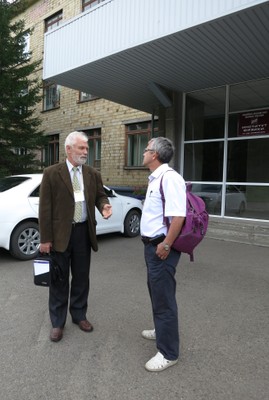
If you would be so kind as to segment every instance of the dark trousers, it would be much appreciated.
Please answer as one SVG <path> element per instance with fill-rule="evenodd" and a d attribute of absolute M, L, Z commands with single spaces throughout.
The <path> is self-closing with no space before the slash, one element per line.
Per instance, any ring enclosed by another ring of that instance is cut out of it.
<path fill-rule="evenodd" d="M 87 222 L 82 224 L 78 224 L 73 228 L 68 246 L 66 252 L 55 252 L 56 259 L 62 270 L 62 280 L 54 282 L 52 280 L 49 290 L 49 310 L 51 322 L 53 327 L 64 327 L 67 317 L 69 293 L 70 288 L 70 300 L 69 309 L 73 322 L 78 322 L 86 319 L 90 281 L 89 275 L 90 271 L 91 250 Z M 70 280 L 70 268 L 71 270 L 71 283 Z"/>
<path fill-rule="evenodd" d="M 173 250 L 172 249 L 166 260 L 161 260 L 156 254 L 156 246 L 150 244 L 145 244 L 144 252 L 147 269 L 147 283 L 152 305 L 154 325 L 155 325 L 157 349 L 161 352 L 166 359 L 171 360 L 176 360 L 179 356 L 179 338 L 178 315 L 178 311 L 176 297 L 176 282 L 175 278 L 176 268 L 181 254 Z"/>

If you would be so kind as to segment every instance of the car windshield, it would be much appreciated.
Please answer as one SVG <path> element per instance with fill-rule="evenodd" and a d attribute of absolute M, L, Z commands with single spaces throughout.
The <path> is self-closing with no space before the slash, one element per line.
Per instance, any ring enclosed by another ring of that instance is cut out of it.
<path fill-rule="evenodd" d="M 0 192 L 3 192 L 17 186 L 28 179 L 31 179 L 27 177 L 21 177 L 15 176 L 13 177 L 8 177 L 0 178 Z"/>
<path fill-rule="evenodd" d="M 221 189 L 221 185 L 209 185 L 207 186 L 203 186 L 202 191 L 207 192 L 213 192 L 211 193 L 219 192 Z"/>

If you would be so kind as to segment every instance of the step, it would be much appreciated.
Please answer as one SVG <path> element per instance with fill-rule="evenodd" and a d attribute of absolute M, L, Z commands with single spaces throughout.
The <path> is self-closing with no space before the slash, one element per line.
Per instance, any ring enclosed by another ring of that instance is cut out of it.
<path fill-rule="evenodd" d="M 208 229 L 206 237 L 210 238 L 228 241 L 231 241 L 249 244 L 269 247 L 269 222 L 252 221 L 246 220 L 238 220 L 225 218 L 211 217 L 210 216 Z"/>

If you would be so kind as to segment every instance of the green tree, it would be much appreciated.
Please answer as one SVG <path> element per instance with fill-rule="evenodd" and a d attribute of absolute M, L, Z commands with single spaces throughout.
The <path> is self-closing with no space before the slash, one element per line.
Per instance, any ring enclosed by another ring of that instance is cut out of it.
<path fill-rule="evenodd" d="M 30 173 L 36 171 L 40 165 L 39 155 L 47 140 L 40 128 L 41 124 L 41 120 L 35 116 L 35 107 L 37 103 L 41 101 L 41 83 L 37 76 L 37 72 L 40 65 L 40 61 L 32 61 L 31 54 L 26 48 L 27 40 L 33 32 L 29 29 L 25 29 L 25 24 L 23 20 L 19 20 L 13 19 L 25 8 L 25 2 L 16 0 L 11 3 L 6 0 L 0 0 L 0 176 L 18 173 Z"/>

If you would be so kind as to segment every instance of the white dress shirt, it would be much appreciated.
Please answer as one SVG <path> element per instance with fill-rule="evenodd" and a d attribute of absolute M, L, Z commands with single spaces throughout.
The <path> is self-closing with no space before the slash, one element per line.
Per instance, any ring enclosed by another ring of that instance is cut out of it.
<path fill-rule="evenodd" d="M 77 168 L 77 177 L 82 191 L 84 194 L 84 184 L 82 171 L 82 167 L 80 164 Z M 85 197 L 84 195 L 84 201 L 82 201 L 82 222 L 87 220 L 87 214 Z M 73 168 L 74 166 L 66 159 L 67 166 L 70 174 L 71 182 L 73 181 L 73 177 L 74 173 Z M 74 196 L 75 198 L 75 195 Z"/>

